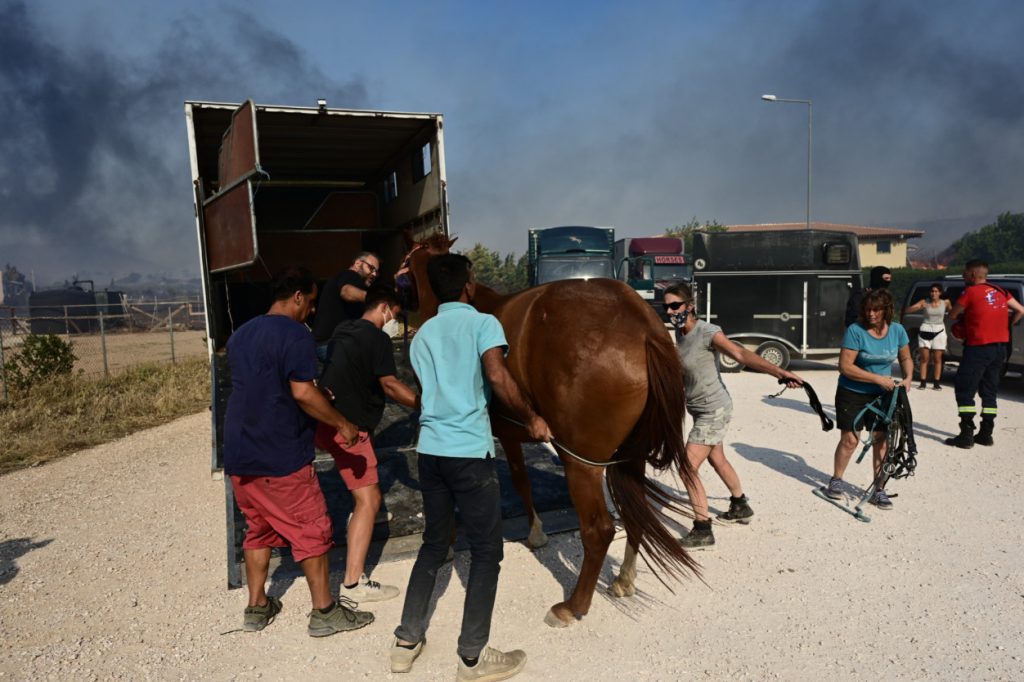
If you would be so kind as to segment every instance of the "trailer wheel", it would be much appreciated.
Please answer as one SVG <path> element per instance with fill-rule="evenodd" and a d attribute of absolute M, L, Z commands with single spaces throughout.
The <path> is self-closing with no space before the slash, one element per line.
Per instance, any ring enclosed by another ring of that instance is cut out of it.
<path fill-rule="evenodd" d="M 766 341 L 756 348 L 756 354 L 771 364 L 784 369 L 788 367 L 790 360 L 790 352 L 783 344 L 773 341 Z"/>
<path fill-rule="evenodd" d="M 719 363 L 719 367 L 722 372 L 731 373 L 735 373 L 740 371 L 743 369 L 743 365 L 739 363 L 731 357 L 727 355 L 719 353 L 718 355 Z"/>

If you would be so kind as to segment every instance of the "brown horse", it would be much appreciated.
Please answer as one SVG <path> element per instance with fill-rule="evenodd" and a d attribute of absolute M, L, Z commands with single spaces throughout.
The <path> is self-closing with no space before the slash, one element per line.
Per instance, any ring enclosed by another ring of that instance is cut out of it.
<path fill-rule="evenodd" d="M 509 345 L 508 368 L 537 412 L 548 422 L 555 436 L 572 500 L 578 515 L 584 556 L 578 580 L 569 600 L 553 605 L 544 622 L 562 628 L 589 612 L 594 590 L 615 529 L 605 502 L 602 480 L 607 470 L 608 488 L 627 533 L 628 546 L 621 570 L 610 591 L 617 597 L 634 594 L 636 553 L 642 548 L 646 557 L 666 573 L 679 577 L 684 569 L 696 572 L 697 567 L 665 524 L 667 509 L 683 512 L 680 498 L 645 477 L 647 462 L 661 470 L 673 465 L 685 477 L 692 476 L 683 445 L 684 389 L 682 368 L 668 333 L 649 305 L 624 283 L 608 279 L 557 281 L 504 297 L 478 284 L 472 306 L 497 317 L 503 326 Z M 492 430 L 503 446 L 514 484 L 526 507 L 531 530 L 527 543 L 535 548 L 547 543 L 533 500 L 520 443 L 531 441 L 525 430 L 502 415 L 500 404 L 492 407 Z M 454 241 L 438 234 L 415 247 L 408 258 L 423 321 L 437 313 L 438 301 L 427 281 L 426 262 L 434 255 L 447 252 Z"/>

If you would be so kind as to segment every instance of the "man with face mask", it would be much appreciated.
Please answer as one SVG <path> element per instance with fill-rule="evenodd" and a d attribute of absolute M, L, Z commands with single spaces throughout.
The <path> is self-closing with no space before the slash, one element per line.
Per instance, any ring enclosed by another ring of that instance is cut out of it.
<path fill-rule="evenodd" d="M 878 289 L 886 289 L 890 285 L 892 278 L 890 269 L 884 266 L 876 266 L 870 271 L 869 282 L 869 287 L 862 290 L 852 292 L 848 301 L 845 316 L 845 324 L 844 329 L 857 322 L 863 298 L 868 292 Z"/>
<path fill-rule="evenodd" d="M 358 440 L 350 446 L 339 440 L 336 429 L 321 423 L 316 432 L 316 445 L 334 456 L 340 474 L 353 496 L 356 504 L 347 529 L 346 571 L 340 590 L 342 596 L 360 603 L 386 600 L 398 596 L 399 588 L 369 580 L 364 573 L 365 562 L 376 516 L 381 504 L 381 493 L 378 481 L 377 461 L 370 437 L 383 415 L 385 396 L 410 408 L 418 408 L 418 395 L 397 378 L 391 339 L 382 329 L 394 321 L 401 310 L 396 295 L 389 287 L 370 287 L 366 295 L 365 311 L 360 319 L 344 321 L 337 326 L 330 338 L 328 357 L 319 383 L 330 395 L 337 410 L 359 428 Z"/>

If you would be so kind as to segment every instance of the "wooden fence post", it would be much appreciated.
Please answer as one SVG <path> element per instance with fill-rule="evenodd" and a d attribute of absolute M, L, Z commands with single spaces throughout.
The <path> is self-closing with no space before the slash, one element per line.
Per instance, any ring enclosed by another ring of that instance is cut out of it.
<path fill-rule="evenodd" d="M 174 341 L 173 318 L 173 312 L 168 309 L 168 327 L 170 336 L 171 354 L 171 358 L 172 364 L 176 364 Z"/>
<path fill-rule="evenodd" d="M 105 332 L 104 315 L 102 309 L 99 312 L 99 322 L 102 354 L 104 373 L 104 377 L 109 377 L 109 372 L 107 350 L 105 336 Z"/>
<path fill-rule="evenodd" d="M 8 397 L 8 393 L 6 375 L 6 370 L 3 346 L 3 332 L 2 325 L 0 325 L 0 382 L 3 386 L 2 395 L 3 401 L 7 401 Z"/>

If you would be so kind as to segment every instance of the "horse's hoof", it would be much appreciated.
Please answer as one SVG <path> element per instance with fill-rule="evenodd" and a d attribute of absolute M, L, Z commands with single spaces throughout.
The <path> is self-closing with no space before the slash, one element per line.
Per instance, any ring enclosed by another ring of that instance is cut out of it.
<path fill-rule="evenodd" d="M 548 536 L 541 530 L 535 527 L 530 533 L 527 539 L 527 545 L 532 549 L 538 549 L 548 544 Z"/>
<path fill-rule="evenodd" d="M 635 586 L 616 579 L 610 586 L 609 591 L 613 596 L 621 598 L 634 596 L 636 591 Z"/>
<path fill-rule="evenodd" d="M 554 628 L 564 628 L 568 627 L 574 623 L 575 619 L 571 615 L 568 621 L 562 619 L 553 608 L 546 614 L 544 620 L 545 624 Z"/>

